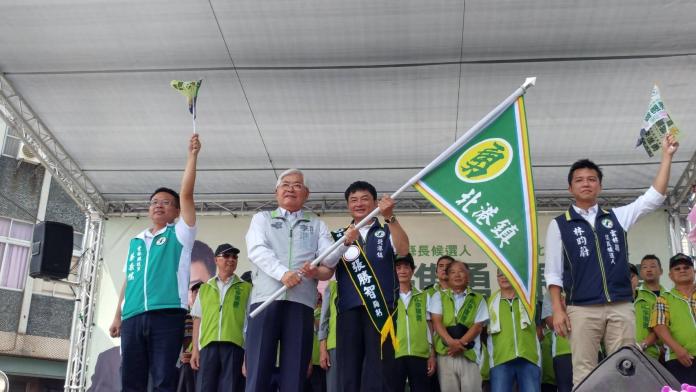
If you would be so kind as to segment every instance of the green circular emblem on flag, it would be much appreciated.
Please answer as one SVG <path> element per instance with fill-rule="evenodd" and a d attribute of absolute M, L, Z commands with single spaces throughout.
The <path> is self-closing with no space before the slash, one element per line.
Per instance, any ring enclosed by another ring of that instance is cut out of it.
<path fill-rule="evenodd" d="M 501 138 L 490 138 L 481 141 L 464 151 L 457 160 L 455 167 L 455 171 L 458 178 L 467 183 L 479 183 L 488 181 L 493 179 L 504 173 L 511 163 L 514 155 L 511 145 L 505 140 Z"/>

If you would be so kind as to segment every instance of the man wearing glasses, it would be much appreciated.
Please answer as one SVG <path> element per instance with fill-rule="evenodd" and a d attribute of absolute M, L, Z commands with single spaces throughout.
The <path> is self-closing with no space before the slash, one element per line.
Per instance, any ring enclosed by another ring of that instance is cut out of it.
<path fill-rule="evenodd" d="M 665 344 L 667 351 L 665 366 L 676 378 L 681 383 L 696 385 L 696 339 L 696 291 L 694 265 L 693 259 L 689 256 L 682 253 L 678 253 L 669 260 L 669 276 L 674 284 L 674 288 L 661 294 L 657 299 L 651 316 L 650 327 Z"/>
<path fill-rule="evenodd" d="M 270 390 L 271 374 L 278 358 L 280 366 L 280 383 L 283 391 L 301 391 L 311 359 L 314 317 L 313 313 L 317 298 L 317 279 L 305 277 L 299 272 L 311 261 L 334 243 L 326 224 L 315 216 L 302 210 L 303 206 L 309 195 L 309 190 L 304 181 L 303 173 L 296 169 L 289 169 L 279 175 L 275 191 L 278 209 L 260 212 L 253 216 L 246 238 L 249 259 L 253 265 L 253 282 L 250 311 L 255 309 L 283 285 L 289 288 L 287 292 L 259 314 L 248 321 L 246 341 L 246 368 L 247 372 L 246 391 L 253 392 Z M 334 265 L 347 247 L 340 246 L 323 261 Z M 346 234 L 346 242 L 357 239 L 357 231 L 352 230 Z"/>
<path fill-rule="evenodd" d="M 242 367 L 244 356 L 244 339 L 243 332 L 248 301 L 252 285 L 243 281 L 234 273 L 237 267 L 239 250 L 230 244 L 223 244 L 217 247 L 215 254 L 215 261 L 218 274 L 202 285 L 191 312 L 194 318 L 193 337 L 193 350 L 191 360 L 191 367 L 199 372 L 197 376 L 197 391 L 218 391 L 221 387 L 234 391 L 242 391 L 244 387 L 244 379 L 242 375 Z"/>
<path fill-rule="evenodd" d="M 121 336 L 121 351 L 122 355 L 121 374 L 123 391 L 147 391 L 149 376 L 154 390 L 163 391 L 175 391 L 178 378 L 176 364 L 184 334 L 184 323 L 188 306 L 188 291 L 191 255 L 196 233 L 196 218 L 193 196 L 195 180 L 197 157 L 201 147 L 197 133 L 189 141 L 187 161 L 179 194 L 170 188 L 159 188 L 150 196 L 149 216 L 152 222 L 150 227 L 131 239 L 124 269 L 126 280 L 121 291 L 116 313 L 109 332 L 112 337 Z"/>

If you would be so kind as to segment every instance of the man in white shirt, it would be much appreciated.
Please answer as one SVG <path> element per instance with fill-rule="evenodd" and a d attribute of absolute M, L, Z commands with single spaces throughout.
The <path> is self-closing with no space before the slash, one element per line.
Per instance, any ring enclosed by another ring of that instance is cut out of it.
<path fill-rule="evenodd" d="M 302 268 L 334 243 L 326 224 L 315 216 L 301 209 L 309 195 L 309 189 L 305 184 L 302 171 L 290 169 L 280 174 L 276 187 L 276 199 L 279 205 L 276 210 L 259 212 L 253 216 L 246 238 L 249 259 L 253 265 L 253 286 L 250 302 L 250 311 L 254 310 L 285 284 L 288 290 L 258 315 L 248 320 L 246 342 L 246 392 L 270 391 L 271 376 L 278 357 L 280 364 L 280 383 L 285 391 L 301 391 L 311 357 L 314 319 L 313 311 L 317 300 L 317 279 L 301 275 Z M 334 264 L 347 247 L 341 245 L 323 261 Z"/>
<path fill-rule="evenodd" d="M 635 317 L 633 311 L 626 233 L 633 224 L 642 216 L 657 209 L 663 202 L 666 196 L 672 158 L 679 146 L 673 136 L 667 135 L 662 143 L 662 156 L 660 165 L 652 187 L 631 204 L 609 210 L 602 209 L 597 204 L 602 182 L 602 173 L 598 166 L 586 159 L 575 162 L 570 169 L 568 176 L 569 190 L 576 202 L 568 211 L 552 220 L 547 230 L 545 277 L 552 301 L 554 330 L 561 336 L 569 337 L 572 353 L 574 386 L 578 385 L 596 366 L 600 341 L 604 340 L 609 355 L 621 347 L 635 342 Z M 561 290 L 565 291 L 567 307 L 561 300 Z"/>

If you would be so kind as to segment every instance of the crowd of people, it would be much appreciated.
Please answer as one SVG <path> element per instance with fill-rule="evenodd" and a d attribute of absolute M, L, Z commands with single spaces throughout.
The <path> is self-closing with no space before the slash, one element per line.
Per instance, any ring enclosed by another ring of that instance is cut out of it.
<path fill-rule="evenodd" d="M 235 274 L 240 250 L 227 242 L 215 250 L 216 276 L 189 287 L 189 271 L 196 232 L 193 192 L 200 143 L 197 134 L 191 138 L 180 193 L 161 187 L 151 195 L 149 214 L 153 224 L 131 240 L 125 267 L 126 279 L 110 333 L 121 338 L 123 391 L 406 391 L 570 391 L 596 368 L 599 358 L 631 344 L 662 363 L 681 382 L 696 384 L 696 299 L 693 258 L 680 253 L 669 259 L 669 276 L 675 287 L 669 291 L 660 285 L 661 263 L 656 255 L 647 255 L 640 261 L 640 271 L 629 262 L 626 234 L 632 224 L 661 205 L 666 195 L 672 157 L 679 145 L 670 135 L 664 139 L 662 160 L 652 187 L 632 204 L 607 210 L 597 204 L 602 182 L 602 170 L 590 160 L 579 160 L 569 169 L 568 184 L 576 203 L 552 221 L 547 232 L 545 276 L 548 290 L 537 314 L 530 314 L 503 271 L 497 270 L 498 291 L 486 296 L 469 288 L 469 265 L 446 255 L 437 260 L 437 284 L 419 290 L 411 284 L 415 269 L 407 232 L 395 214 L 395 202 L 388 195 L 378 199 L 375 187 L 364 181 L 351 182 L 344 194 L 349 215 L 344 226 L 331 231 L 322 220 L 302 208 L 310 193 L 302 172 L 293 168 L 280 174 L 274 187 L 278 208 L 254 214 L 244 241 L 253 270 L 244 280 Z M 288 289 L 255 317 L 248 315 L 284 286 Z M 361 228 L 355 226 L 377 208 L 380 215 Z M 316 289 L 319 280 L 330 281 L 322 294 Z M 324 252 L 328 255 L 316 266 L 309 263 Z"/>

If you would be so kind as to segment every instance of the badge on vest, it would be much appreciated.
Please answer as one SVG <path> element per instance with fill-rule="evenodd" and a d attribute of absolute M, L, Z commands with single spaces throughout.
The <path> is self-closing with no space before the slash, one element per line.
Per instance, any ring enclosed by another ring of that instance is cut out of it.
<path fill-rule="evenodd" d="M 167 239 L 167 237 L 161 237 L 156 241 L 156 245 L 160 246 L 166 243 Z"/>
<path fill-rule="evenodd" d="M 352 245 L 345 251 L 343 256 L 346 261 L 351 262 L 355 260 L 360 256 L 360 251 L 357 245 Z"/>
<path fill-rule="evenodd" d="M 380 229 L 375 232 L 374 235 L 377 238 L 384 238 L 386 234 L 385 231 Z"/>
<path fill-rule="evenodd" d="M 609 229 L 613 228 L 613 223 L 611 219 L 609 218 L 604 218 L 601 220 L 601 224 L 606 228 Z"/>

